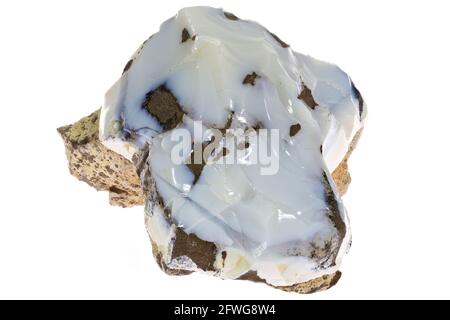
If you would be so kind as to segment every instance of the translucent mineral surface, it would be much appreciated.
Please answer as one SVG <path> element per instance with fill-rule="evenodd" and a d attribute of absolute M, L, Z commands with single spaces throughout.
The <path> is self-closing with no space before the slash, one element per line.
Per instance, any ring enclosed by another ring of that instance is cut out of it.
<path fill-rule="evenodd" d="M 159 32 L 150 37 L 136 52 L 126 66 L 122 76 L 107 93 L 100 117 L 100 139 L 105 146 L 137 164 L 147 200 L 146 211 L 146 225 L 157 255 L 166 270 L 206 271 L 221 277 L 235 279 L 251 273 L 273 286 L 290 286 L 336 272 L 349 245 L 351 236 L 347 216 L 331 174 L 344 159 L 357 132 L 362 128 L 366 114 L 365 104 L 350 78 L 336 66 L 293 51 L 289 45 L 257 23 L 241 19 L 220 9 L 203 7 L 181 9 L 177 15 L 162 24 Z M 182 136 L 187 132 L 191 134 L 189 154 L 182 154 L 184 161 L 177 163 L 173 160 L 173 151 L 177 146 L 174 136 Z M 189 164 L 196 146 L 203 150 L 212 145 L 204 162 Z M 261 157 L 256 163 L 249 163 L 250 156 L 261 155 L 261 146 L 267 146 L 270 162 Z M 230 141 L 236 141 L 246 131 L 254 134 L 235 149 Z M 220 139 L 212 139 L 209 130 L 215 128 L 225 135 Z M 196 246 L 205 252 L 201 256 L 194 250 Z M 195 131 L 200 129 L 204 134 L 198 135 Z"/>

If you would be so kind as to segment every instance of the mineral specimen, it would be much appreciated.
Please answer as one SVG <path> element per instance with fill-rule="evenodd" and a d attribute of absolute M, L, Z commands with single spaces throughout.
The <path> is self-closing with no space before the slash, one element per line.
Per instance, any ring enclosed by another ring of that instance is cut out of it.
<path fill-rule="evenodd" d="M 347 160 L 359 137 L 367 114 L 365 103 L 350 78 L 338 67 L 295 52 L 282 40 L 257 23 L 241 19 L 220 9 L 196 7 L 181 9 L 177 15 L 162 24 L 160 31 L 145 41 L 125 66 L 123 74 L 107 93 L 101 110 L 71 126 L 60 128 L 66 147 L 71 173 L 100 190 L 110 190 L 111 203 L 126 206 L 145 204 L 145 221 L 155 257 L 161 269 L 170 274 L 182 275 L 200 271 L 226 279 L 254 280 L 288 291 L 307 293 L 329 288 L 340 279 L 339 265 L 351 242 L 348 218 L 340 197 L 346 190 L 351 178 L 347 171 Z"/>

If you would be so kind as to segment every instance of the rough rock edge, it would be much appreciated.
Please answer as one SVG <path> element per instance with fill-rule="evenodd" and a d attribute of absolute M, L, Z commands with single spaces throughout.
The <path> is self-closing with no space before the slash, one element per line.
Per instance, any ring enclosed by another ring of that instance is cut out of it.
<path fill-rule="evenodd" d="M 362 127 L 354 136 L 352 141 L 349 146 L 349 148 L 344 158 L 338 166 L 332 173 L 332 177 L 337 187 L 339 193 L 341 197 L 346 193 L 351 182 L 351 178 L 350 174 L 348 170 L 348 160 L 352 153 L 355 149 L 363 131 Z"/>
<path fill-rule="evenodd" d="M 99 191 L 109 191 L 109 203 L 116 206 L 127 207 L 144 204 L 144 199 L 136 169 L 132 163 L 122 156 L 106 148 L 99 140 L 99 116 L 100 110 L 99 110 L 73 124 L 58 128 L 57 130 L 63 139 L 67 158 L 69 163 L 69 170 L 71 174 L 80 180 L 85 182 Z"/>
<path fill-rule="evenodd" d="M 250 271 L 238 278 L 238 280 L 246 280 L 258 283 L 263 283 L 272 287 L 288 292 L 293 292 L 303 294 L 310 294 L 321 291 L 324 291 L 332 287 L 340 280 L 342 273 L 339 271 L 335 272 L 335 273 L 316 278 L 306 282 L 296 284 L 289 286 L 281 286 L 277 287 L 266 283 L 266 281 L 258 276 L 255 271 Z"/>
<path fill-rule="evenodd" d="M 143 174 L 148 170 L 143 170 L 142 161 L 145 157 L 139 160 L 137 166 L 122 156 L 111 151 L 102 145 L 98 138 L 99 126 L 99 110 L 71 125 L 58 128 L 58 131 L 64 140 L 70 173 L 80 180 L 85 182 L 99 191 L 109 191 L 109 201 L 111 205 L 118 205 L 124 207 L 129 207 L 137 205 L 143 205 L 145 202 L 138 171 Z M 328 289 L 335 285 L 341 277 L 340 271 L 335 273 L 290 286 L 269 286 L 289 292 L 304 293 L 311 293 Z M 346 192 L 351 181 L 347 163 L 348 159 L 355 148 L 361 134 L 362 128 L 355 136 L 344 159 L 331 174 L 341 196 Z M 165 262 L 155 243 L 152 240 L 152 248 L 155 259 L 162 270 L 169 275 L 187 275 L 193 272 L 189 270 L 171 269 Z M 267 284 L 263 279 L 259 278 L 254 271 L 249 271 L 237 279 L 258 282 Z M 153 199 L 154 205 L 164 206 L 158 198 L 156 190 L 148 192 Z M 211 247 L 212 243 L 196 238 L 197 246 L 201 251 L 203 242 L 207 247 Z M 193 236 L 185 233 L 181 228 L 177 228 L 177 234 L 181 234 L 188 238 Z M 150 183 L 144 183 L 144 188 L 148 188 Z M 206 271 L 213 271 L 208 267 Z M 181 252 L 175 253 L 180 256 Z M 176 258 L 172 255 L 171 259 Z M 148 150 L 144 151 L 148 154 Z"/>

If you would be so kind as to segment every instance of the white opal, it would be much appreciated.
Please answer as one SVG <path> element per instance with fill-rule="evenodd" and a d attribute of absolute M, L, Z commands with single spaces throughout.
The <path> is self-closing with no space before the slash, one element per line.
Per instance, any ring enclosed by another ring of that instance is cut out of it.
<path fill-rule="evenodd" d="M 337 270 L 350 241 L 350 233 L 347 216 L 330 175 L 343 159 L 355 134 L 362 126 L 367 112 L 349 77 L 338 67 L 295 52 L 290 48 L 283 47 L 264 27 L 252 21 L 227 19 L 222 10 L 206 7 L 194 7 L 180 10 L 176 16 L 163 23 L 159 32 L 152 36 L 133 56 L 133 63 L 106 95 L 100 122 L 100 138 L 105 146 L 129 159 L 147 143 L 151 145 L 148 163 L 159 194 L 166 205 L 171 207 L 173 221 L 188 233 L 193 233 L 201 239 L 212 242 L 230 254 L 220 273 L 224 278 L 236 278 L 250 270 L 256 271 L 258 275 L 272 285 L 285 286 L 306 281 Z M 266 129 L 280 129 L 280 147 L 278 151 L 279 171 L 274 175 L 261 175 L 261 165 L 226 164 L 207 164 L 198 180 L 194 185 L 194 176 L 187 166 L 173 164 L 170 158 L 171 143 L 168 138 L 172 131 L 182 127 L 192 130 L 192 120 L 202 120 L 205 127 L 223 127 L 232 110 L 234 113 L 232 127 L 260 124 Z M 170 90 L 186 113 L 180 127 L 164 132 L 159 122 L 142 105 L 147 93 L 164 84 Z M 340 217 L 346 227 L 345 236 L 339 244 L 334 262 L 324 266 L 307 254 L 311 244 L 336 241 L 336 229 L 330 219 L 323 181 L 325 171 L 335 195 Z M 164 213 L 159 211 L 151 215 L 148 229 L 152 240 L 169 255 L 173 229 L 164 220 Z M 310 89 L 317 106 L 313 109 L 298 97 L 306 87 Z M 243 84 L 243 79 L 254 71 L 259 75 L 254 85 Z M 292 138 L 289 133 L 290 126 L 297 123 L 301 123 L 301 130 Z M 181 35 L 184 28 L 196 39 L 181 43 Z M 136 133 L 134 139 L 128 139 L 127 132 Z M 300 250 L 302 254 L 292 254 L 293 250 Z"/>

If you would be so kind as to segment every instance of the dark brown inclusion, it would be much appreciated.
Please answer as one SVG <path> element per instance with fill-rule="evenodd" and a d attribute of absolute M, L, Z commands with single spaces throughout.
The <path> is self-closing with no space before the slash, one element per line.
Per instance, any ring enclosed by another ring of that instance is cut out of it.
<path fill-rule="evenodd" d="M 271 33 L 269 32 L 274 39 L 284 48 L 288 48 L 289 46 L 288 44 L 281 40 L 278 36 L 273 33 Z"/>
<path fill-rule="evenodd" d="M 315 101 L 311 91 L 304 83 L 303 85 L 303 89 L 299 96 L 298 95 L 298 99 L 304 101 L 307 106 L 314 110 L 317 105 L 318 107 L 318 105 Z"/>
<path fill-rule="evenodd" d="M 185 27 L 182 31 L 182 36 L 181 43 L 183 43 L 189 40 L 193 40 L 193 42 L 196 38 L 196 35 L 195 35 L 191 37 L 190 33 L 189 32 Z"/>
<path fill-rule="evenodd" d="M 300 130 L 301 129 L 301 125 L 298 123 L 299 124 L 292 125 L 290 128 L 290 136 L 292 137 L 296 135 Z"/>
<path fill-rule="evenodd" d="M 235 15 L 232 13 L 228 12 L 224 12 L 224 14 L 227 19 L 235 21 L 239 20 L 239 18 Z"/>
<path fill-rule="evenodd" d="M 260 78 L 260 76 L 254 72 L 250 73 L 252 74 L 247 74 L 243 81 L 243 84 L 249 84 L 253 86 L 255 85 L 255 82 L 257 78 Z"/>
<path fill-rule="evenodd" d="M 359 112 L 360 118 L 361 119 L 363 111 L 364 101 L 360 92 L 356 87 L 352 80 L 351 85 L 353 93 L 357 99 L 358 101 Z"/>
<path fill-rule="evenodd" d="M 133 63 L 133 59 L 132 59 L 128 61 L 123 70 L 123 74 L 128 71 L 131 67 Z"/>
<path fill-rule="evenodd" d="M 194 179 L 193 184 L 195 184 L 198 180 L 206 163 L 204 162 L 203 155 L 203 151 L 207 144 L 195 144 L 197 145 L 193 145 L 191 154 L 190 155 L 190 162 L 186 164 L 187 166 L 194 175 Z M 201 157 L 201 163 L 195 163 L 195 153 L 200 153 Z"/>
<path fill-rule="evenodd" d="M 199 238 L 193 234 L 188 234 L 183 230 L 177 227 L 175 241 L 173 246 L 172 255 L 172 260 L 182 256 L 186 256 L 190 258 L 199 268 L 206 271 L 210 271 L 215 269 L 214 264 L 217 252 L 216 246 L 214 243 L 205 241 Z"/>
<path fill-rule="evenodd" d="M 175 96 L 163 85 L 152 91 L 147 94 L 142 106 L 153 116 L 156 118 L 163 128 L 164 132 L 170 130 L 176 127 L 182 121 L 184 113 L 182 109 Z"/>

